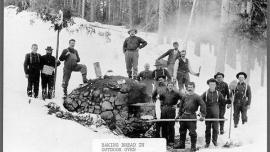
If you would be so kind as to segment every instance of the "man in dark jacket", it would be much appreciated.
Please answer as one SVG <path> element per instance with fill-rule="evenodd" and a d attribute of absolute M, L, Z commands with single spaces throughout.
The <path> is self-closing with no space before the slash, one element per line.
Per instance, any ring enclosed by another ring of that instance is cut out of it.
<path fill-rule="evenodd" d="M 80 63 L 80 58 L 78 54 L 77 50 L 74 49 L 75 45 L 75 41 L 76 40 L 73 39 L 69 40 L 69 47 L 66 49 L 64 49 L 59 59 L 61 60 L 59 61 L 64 61 L 63 76 L 63 81 L 62 85 L 64 93 L 64 96 L 68 95 L 67 94 L 67 89 L 71 74 L 74 71 L 80 71 L 82 75 L 83 83 L 87 83 L 87 69 L 86 65 L 82 64 L 78 64 L 79 61 Z"/>
<path fill-rule="evenodd" d="M 32 44 L 32 48 L 31 46 L 32 52 L 27 54 L 26 53 L 24 64 L 24 70 L 27 80 L 28 78 L 27 95 L 31 98 L 34 91 L 34 97 L 36 98 L 38 97 L 39 89 L 39 81 L 40 77 L 41 63 L 40 61 L 41 55 L 37 53 L 38 47 L 38 45 L 36 44 Z"/>
<path fill-rule="evenodd" d="M 203 121 L 206 114 L 206 106 L 202 99 L 199 95 L 194 92 L 195 88 L 195 83 L 193 82 L 188 82 L 187 85 L 187 94 L 181 96 L 181 101 L 179 105 L 179 112 L 177 117 L 175 118 L 188 119 L 197 119 L 196 112 L 197 111 L 199 106 L 200 106 L 200 110 L 201 114 L 200 117 L 200 121 Z M 193 152 L 197 150 L 196 146 L 197 138 L 196 127 L 197 121 L 180 121 L 180 130 L 179 128 L 180 134 L 180 142 L 173 148 L 178 149 L 185 149 L 185 143 L 187 130 L 189 130 L 189 134 L 191 139 L 191 151 Z"/>
<path fill-rule="evenodd" d="M 125 58 L 127 73 L 129 78 L 137 79 L 138 65 L 138 61 L 139 55 L 138 51 L 147 45 L 147 42 L 141 38 L 134 35 L 137 34 L 137 30 L 136 29 L 132 29 L 128 31 L 128 34 L 130 34 L 130 37 L 126 38 L 123 45 L 123 53 L 125 54 Z"/>
<path fill-rule="evenodd" d="M 235 89 L 234 102 L 234 123 L 235 126 L 233 127 L 237 128 L 239 120 L 240 114 L 241 113 L 242 120 L 242 124 L 246 123 L 248 119 L 247 115 L 247 111 L 250 107 L 251 99 L 252 95 L 251 94 L 251 89 L 249 85 L 245 82 L 246 77 L 247 79 L 247 74 L 243 72 L 239 72 L 236 76 L 236 77 L 238 80 L 238 82 Z"/>
<path fill-rule="evenodd" d="M 178 101 L 180 98 L 180 94 L 176 91 L 174 89 L 174 85 L 172 82 L 168 82 L 167 87 L 164 91 L 159 94 L 159 98 L 161 102 L 161 119 L 174 119 L 176 114 L 175 111 L 175 107 L 174 107 L 178 102 Z M 174 128 L 175 122 L 161 122 L 162 132 L 162 137 L 166 139 L 168 145 L 173 145 L 174 141 L 175 132 Z M 155 100 L 157 96 L 157 92 L 155 89 L 155 92 L 153 94 L 153 99 Z"/>
<path fill-rule="evenodd" d="M 213 78 L 209 79 L 207 82 L 208 86 L 209 84 L 209 89 L 205 92 L 201 96 L 206 105 L 206 118 L 214 118 L 218 119 L 219 117 L 219 110 L 220 104 L 222 104 L 225 102 L 224 99 L 223 95 L 217 90 L 216 89 L 217 81 Z M 217 147 L 217 142 L 218 134 L 219 130 L 218 129 L 219 122 L 217 121 L 207 121 L 209 122 L 205 122 L 206 126 L 205 135 L 205 141 L 206 143 L 205 148 L 208 148 L 210 144 L 211 134 L 211 127 L 213 130 L 212 137 L 212 141 L 215 147 L 216 145 Z"/>
<path fill-rule="evenodd" d="M 223 102 L 219 104 L 219 117 L 220 119 L 224 119 L 224 117 L 226 110 L 226 104 L 231 104 L 229 92 L 229 88 L 227 83 L 223 81 L 224 77 L 224 74 L 219 72 L 217 72 L 214 76 L 214 77 L 217 81 L 217 83 L 216 90 L 220 92 L 223 95 L 224 99 L 226 102 Z M 224 121 L 220 121 L 220 134 L 224 134 Z"/>
<path fill-rule="evenodd" d="M 159 61 L 160 60 L 156 60 L 154 67 L 155 65 L 156 67 L 157 68 L 153 71 L 152 76 L 154 79 L 154 80 L 158 81 L 158 80 L 161 76 L 164 80 L 168 81 L 171 81 L 171 77 L 169 73 L 162 65 Z"/>
<path fill-rule="evenodd" d="M 191 75 L 199 76 L 200 72 L 200 68 L 199 67 L 199 72 L 197 73 L 192 70 L 190 65 L 190 61 L 186 58 L 186 50 L 182 50 L 180 53 L 180 56 L 175 62 L 173 78 L 178 81 L 178 85 L 179 89 L 180 90 L 184 89 L 184 84 L 186 88 L 187 83 L 190 81 L 189 73 L 193 74 Z"/>
<path fill-rule="evenodd" d="M 174 48 L 172 49 L 170 49 L 159 57 L 157 60 L 159 60 L 167 56 L 168 56 L 167 64 L 167 68 L 170 75 L 172 76 L 173 74 L 174 67 L 175 61 L 179 56 L 180 58 L 180 52 L 178 48 L 179 46 L 178 42 L 174 42 L 173 45 Z"/>
<path fill-rule="evenodd" d="M 146 85 L 146 90 L 148 95 L 151 96 L 153 91 L 153 85 L 152 85 L 154 81 L 153 78 L 152 73 L 154 72 L 150 70 L 150 66 L 149 63 L 146 63 L 144 67 L 145 69 L 144 71 L 140 72 L 138 76 L 137 75 L 137 80 Z"/>
<path fill-rule="evenodd" d="M 54 72 L 55 68 L 55 64 L 56 60 L 54 56 L 52 56 L 52 50 L 53 50 L 51 46 L 49 46 L 44 50 L 46 50 L 46 54 L 42 56 L 41 57 L 41 62 L 42 70 L 41 75 L 42 93 L 42 97 L 44 101 L 47 97 L 49 99 L 53 98 L 54 92 L 53 88 L 54 86 L 54 77 L 55 73 Z M 57 66 L 59 66 L 60 65 L 60 61 L 58 60 L 57 62 Z"/>

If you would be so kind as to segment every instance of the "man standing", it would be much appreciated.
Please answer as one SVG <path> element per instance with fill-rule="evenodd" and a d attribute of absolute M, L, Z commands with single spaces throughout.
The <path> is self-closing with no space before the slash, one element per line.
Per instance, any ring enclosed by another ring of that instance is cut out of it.
<path fill-rule="evenodd" d="M 194 72 L 191 68 L 189 60 L 186 57 L 186 50 L 182 50 L 180 53 L 180 58 L 179 58 L 175 61 L 174 72 L 173 70 L 174 74 L 173 75 L 174 79 L 178 81 L 178 86 L 180 91 L 181 90 L 184 88 L 184 84 L 186 88 L 187 83 L 190 81 L 189 73 L 191 73 L 191 74 L 199 77 L 200 73 L 200 67 L 198 73 Z"/>
<path fill-rule="evenodd" d="M 153 85 L 152 85 L 154 81 L 153 79 L 152 72 L 154 72 L 150 70 L 150 66 L 149 63 L 146 63 L 144 67 L 145 69 L 144 71 L 140 72 L 138 76 L 137 75 L 137 80 L 146 85 L 147 94 L 150 96 L 152 95 L 153 87 Z"/>
<path fill-rule="evenodd" d="M 186 94 L 181 97 L 181 101 L 179 107 L 179 112 L 177 117 L 176 118 L 176 119 L 180 118 L 181 119 L 197 119 L 196 114 L 196 110 L 197 112 L 199 105 L 201 114 L 200 117 L 200 121 L 203 121 L 206 114 L 206 106 L 202 99 L 199 95 L 194 92 L 195 88 L 195 83 L 193 82 L 188 82 L 187 85 L 187 94 Z M 178 149 L 185 149 L 185 143 L 187 130 L 189 130 L 189 134 L 191 139 L 191 151 L 193 152 L 197 150 L 196 146 L 197 138 L 196 127 L 197 121 L 180 121 L 180 130 L 179 128 L 180 134 L 180 142 L 173 148 Z"/>
<path fill-rule="evenodd" d="M 234 99 L 234 120 L 234 127 L 237 128 L 239 120 L 240 114 L 241 113 L 242 120 L 242 124 L 246 123 L 248 119 L 247 115 L 247 111 L 250 107 L 251 99 L 251 89 L 249 85 L 245 82 L 246 77 L 247 79 L 247 74 L 243 72 L 239 72 L 236 76 L 236 77 L 238 80 L 238 82 L 235 89 L 234 94 L 235 92 Z"/>
<path fill-rule="evenodd" d="M 59 59 L 61 60 L 59 61 L 64 61 L 63 76 L 63 81 L 62 85 L 64 94 L 64 96 L 67 96 L 67 89 L 71 74 L 74 71 L 80 71 L 82 75 L 83 83 L 87 83 L 87 69 L 86 65 L 82 64 L 78 64 L 79 61 L 80 63 L 80 58 L 78 54 L 77 50 L 74 49 L 75 45 L 75 41 L 76 40 L 72 39 L 70 40 L 69 41 L 69 47 L 66 49 L 64 49 Z"/>
<path fill-rule="evenodd" d="M 141 38 L 134 35 L 137 34 L 137 30 L 136 29 L 132 29 L 128 31 L 128 34 L 130 34 L 130 37 L 126 38 L 123 45 L 123 53 L 125 54 L 125 58 L 127 73 L 129 78 L 137 79 L 138 65 L 138 61 L 139 55 L 138 51 L 147 45 L 147 42 Z"/>
<path fill-rule="evenodd" d="M 224 103 L 224 99 L 222 94 L 218 91 L 216 89 L 217 81 L 213 78 L 209 79 L 207 82 L 208 86 L 209 84 L 209 89 L 205 92 L 201 96 L 206 105 L 206 118 L 214 118 L 218 119 L 219 117 L 219 110 L 220 104 Z M 205 148 L 208 148 L 210 144 L 211 134 L 211 127 L 213 130 L 212 137 L 212 141 L 215 147 L 216 145 L 217 147 L 218 130 L 219 132 L 218 128 L 219 122 L 217 121 L 207 121 L 209 122 L 205 122 L 206 126 L 205 135 L 205 141 L 206 143 Z"/>
<path fill-rule="evenodd" d="M 41 56 L 38 52 L 37 54 L 38 46 L 37 44 L 32 44 L 32 48 L 31 46 L 32 52 L 27 54 L 26 53 L 24 64 L 24 70 L 26 78 L 28 79 L 27 94 L 31 98 L 34 91 L 34 98 L 36 98 L 38 97 L 39 89 L 39 82 L 40 76 L 41 64 L 40 60 Z"/>
<path fill-rule="evenodd" d="M 174 65 L 177 58 L 180 57 L 180 52 L 178 48 L 179 48 L 179 46 L 178 42 L 173 42 L 173 49 L 170 49 L 158 58 L 157 60 L 159 60 L 167 56 L 168 56 L 167 65 L 168 71 L 171 76 L 173 75 Z"/>
<path fill-rule="evenodd" d="M 180 95 L 178 92 L 174 91 L 174 85 L 172 82 L 168 82 L 167 87 L 164 91 L 159 94 L 159 98 L 161 102 L 161 119 L 174 119 L 176 114 L 175 111 L 175 107 L 174 107 L 178 102 L 179 98 L 180 100 Z M 175 122 L 173 121 L 171 122 L 161 122 L 162 132 L 162 137 L 166 139 L 168 145 L 172 146 L 174 143 L 175 130 L 174 129 Z M 155 92 L 153 94 L 153 99 L 156 99 L 157 95 L 157 91 L 155 89 Z"/>
<path fill-rule="evenodd" d="M 57 62 L 57 65 L 58 66 L 60 65 L 60 61 L 58 60 L 56 61 L 55 57 L 53 56 L 52 55 L 52 50 L 53 50 L 51 46 L 49 46 L 44 50 L 46 50 L 46 54 L 42 56 L 41 57 L 41 62 L 42 70 L 41 75 L 42 93 L 42 97 L 44 101 L 47 97 L 49 99 L 53 98 L 54 88 L 54 78 L 55 62 Z"/>
<path fill-rule="evenodd" d="M 226 104 L 231 104 L 229 93 L 229 88 L 227 83 L 223 81 L 224 77 L 224 74 L 219 72 L 217 72 L 214 76 L 214 77 L 217 81 L 217 83 L 216 90 L 220 92 L 223 95 L 224 99 L 226 102 L 223 102 L 219 104 L 219 117 L 220 119 L 224 119 L 224 117 L 226 110 Z M 224 134 L 224 121 L 220 121 L 220 134 Z"/>

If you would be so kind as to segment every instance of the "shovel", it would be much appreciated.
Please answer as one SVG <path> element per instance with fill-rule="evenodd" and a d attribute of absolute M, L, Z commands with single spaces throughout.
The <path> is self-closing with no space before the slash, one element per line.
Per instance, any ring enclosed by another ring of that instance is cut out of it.
<path fill-rule="evenodd" d="M 229 128 L 229 132 L 228 139 L 223 147 L 229 148 L 229 147 L 233 145 L 233 141 L 231 139 L 231 127 L 232 117 L 232 113 L 234 98 L 234 93 L 232 93 L 232 100 L 230 110 L 230 115 Z"/>

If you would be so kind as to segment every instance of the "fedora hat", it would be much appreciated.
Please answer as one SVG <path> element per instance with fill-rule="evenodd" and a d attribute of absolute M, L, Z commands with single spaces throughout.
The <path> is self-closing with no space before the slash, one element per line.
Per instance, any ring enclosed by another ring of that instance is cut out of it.
<path fill-rule="evenodd" d="M 48 47 L 44 49 L 46 50 L 51 51 L 54 49 L 50 46 L 46 46 Z"/>
<path fill-rule="evenodd" d="M 134 31 L 136 35 L 138 31 L 136 30 L 138 29 L 132 28 L 134 29 L 130 29 L 128 32 L 129 35 L 131 31 Z"/>
<path fill-rule="evenodd" d="M 224 78 L 224 74 L 220 72 L 217 72 L 214 76 L 215 80 L 219 74 L 220 75 Z"/>
<path fill-rule="evenodd" d="M 245 79 L 247 78 L 247 74 L 244 72 L 239 72 L 238 74 L 237 72 L 236 78 L 238 79 L 240 75 L 244 75 Z"/>

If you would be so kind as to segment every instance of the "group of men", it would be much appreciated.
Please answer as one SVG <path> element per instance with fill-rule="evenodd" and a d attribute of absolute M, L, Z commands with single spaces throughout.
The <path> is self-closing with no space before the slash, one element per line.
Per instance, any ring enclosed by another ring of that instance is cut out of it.
<path fill-rule="evenodd" d="M 67 94 L 67 89 L 70 78 L 73 71 L 77 71 L 81 72 L 83 80 L 83 84 L 88 82 L 87 75 L 87 69 L 86 65 L 77 63 L 80 62 L 80 58 L 76 49 L 74 49 L 76 40 L 72 39 L 69 42 L 69 47 L 66 49 L 64 49 L 58 60 L 52 54 L 53 49 L 50 45 L 46 49 L 46 54 L 42 56 L 38 53 L 37 54 L 38 48 L 38 44 L 32 44 L 31 49 L 31 53 L 27 53 L 25 57 L 24 66 L 25 75 L 28 80 L 27 91 L 27 96 L 37 98 L 39 93 L 39 88 L 40 76 L 41 74 L 42 97 L 45 101 L 46 98 L 50 99 L 54 97 L 54 92 L 55 72 L 55 68 L 60 65 L 60 61 L 64 61 L 63 76 L 63 80 L 62 85 L 64 94 L 64 98 Z"/>
<path fill-rule="evenodd" d="M 149 63 L 145 64 L 145 70 L 141 72 L 137 75 L 138 55 L 139 50 L 147 45 L 146 41 L 136 36 L 137 30 L 132 28 L 129 32 L 130 36 L 124 41 L 123 49 L 125 54 L 127 71 L 129 78 L 132 78 L 146 84 L 147 88 L 147 93 L 152 96 L 154 102 L 159 99 L 161 103 L 161 119 L 197 119 L 197 111 L 200 106 L 200 121 L 204 121 L 205 119 L 217 119 L 224 120 L 224 116 L 226 111 L 226 104 L 228 109 L 229 109 L 233 103 L 234 111 L 234 127 L 237 128 L 239 122 L 240 112 L 242 117 L 242 124 L 247 123 L 247 111 L 250 107 L 251 99 L 251 90 L 249 85 L 245 81 L 247 77 L 247 74 L 243 72 L 239 72 L 236 77 L 239 81 L 235 84 L 230 84 L 230 88 L 224 80 L 224 73 L 218 72 L 206 82 L 209 87 L 202 95 L 195 94 L 195 83 L 190 81 L 189 73 L 199 77 L 200 73 L 200 67 L 199 72 L 195 72 L 191 69 L 190 62 L 186 57 L 186 50 L 179 51 L 179 46 L 178 42 L 173 42 L 173 49 L 170 49 L 159 57 L 157 59 L 155 64 L 156 69 L 151 72 Z M 174 145 L 174 148 L 179 149 L 184 149 L 185 147 L 186 134 L 188 129 L 191 140 L 191 151 L 196 151 L 196 143 L 197 139 L 196 126 L 196 121 L 180 121 L 180 142 L 175 145 L 174 144 L 175 129 L 174 131 L 175 120 L 170 122 L 157 122 L 156 137 L 161 137 L 166 138 L 168 145 Z M 224 121 L 205 121 L 206 128 L 205 131 L 205 148 L 209 147 L 211 140 L 215 147 L 217 144 L 218 134 L 224 134 Z M 167 65 L 166 63 L 165 67 L 161 60 L 168 55 Z M 176 117 L 176 107 L 180 108 L 178 114 Z M 179 90 L 175 89 L 178 83 Z"/>
<path fill-rule="evenodd" d="M 195 94 L 195 83 L 190 81 L 189 73 L 199 77 L 200 73 L 200 67 L 199 72 L 195 72 L 191 69 L 190 62 L 186 57 L 186 50 L 179 51 L 179 46 L 178 42 L 173 42 L 173 49 L 170 49 L 158 58 L 155 63 L 156 69 L 151 72 L 149 64 L 145 64 L 145 71 L 138 73 L 138 66 L 139 50 L 146 46 L 147 42 L 141 38 L 136 36 L 137 30 L 133 28 L 127 32 L 131 35 L 124 41 L 123 48 L 123 52 L 125 56 L 126 65 L 128 77 L 139 81 L 146 84 L 148 96 L 151 96 L 153 101 L 161 100 L 161 119 L 197 119 L 197 111 L 200 106 L 200 116 L 199 120 L 204 121 L 205 118 L 211 118 L 224 119 L 224 115 L 226 110 L 226 104 L 229 109 L 232 103 L 234 108 L 234 127 L 237 128 L 241 112 L 243 124 L 247 122 L 247 111 L 250 107 L 251 99 L 251 91 L 250 87 L 245 81 L 247 74 L 243 72 L 239 72 L 236 76 L 238 80 L 237 84 L 229 87 L 227 83 L 223 81 L 225 74 L 218 72 L 206 82 L 209 87 L 202 95 Z M 54 94 L 54 78 L 56 65 L 60 66 L 60 61 L 64 61 L 63 76 L 62 86 L 65 97 L 67 94 L 67 88 L 72 72 L 81 72 L 83 83 L 87 83 L 87 67 L 83 64 L 77 64 L 81 61 L 78 52 L 75 48 L 75 39 L 70 39 L 68 48 L 63 50 L 58 61 L 52 54 L 52 47 L 48 46 L 46 49 L 46 54 L 42 56 L 37 52 L 38 48 L 38 44 L 33 44 L 31 53 L 26 54 L 24 65 L 24 69 L 27 80 L 28 78 L 27 96 L 38 98 L 40 74 L 42 82 L 42 95 L 43 99 L 48 98 L 52 98 Z M 185 148 L 185 143 L 187 130 L 189 130 L 189 134 L 191 138 L 191 151 L 196 151 L 196 143 L 197 139 L 196 126 L 196 121 L 180 121 L 180 142 L 173 147 L 178 148 Z M 205 147 L 209 147 L 212 133 L 212 142 L 217 147 L 217 142 L 218 134 L 224 134 L 224 121 L 206 121 L 205 138 Z M 175 122 L 163 122 L 157 123 L 157 131 L 156 136 L 166 138 L 169 145 L 174 145 L 174 138 L 175 132 L 174 128 Z M 160 60 L 168 55 L 166 66 Z M 176 115 L 175 106 L 178 106 L 179 110 L 177 117 Z M 178 85 L 179 90 L 175 89 L 175 85 Z"/>

